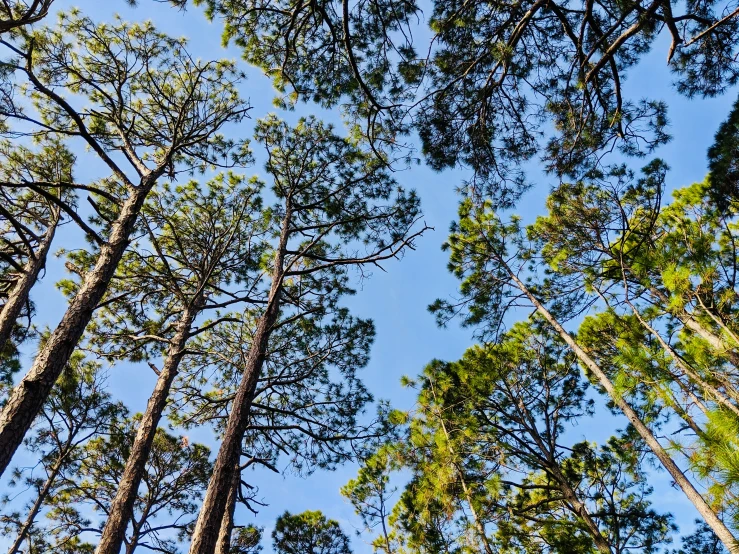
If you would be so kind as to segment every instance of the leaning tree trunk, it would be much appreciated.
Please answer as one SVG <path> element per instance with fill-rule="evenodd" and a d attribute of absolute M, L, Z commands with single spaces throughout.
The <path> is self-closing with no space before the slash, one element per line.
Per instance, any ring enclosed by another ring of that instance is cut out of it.
<path fill-rule="evenodd" d="M 259 319 L 245 364 L 240 384 L 233 402 L 226 429 L 215 463 L 212 475 L 200 510 L 191 541 L 190 554 L 214 554 L 232 482 L 234 468 L 239 464 L 243 437 L 249 422 L 250 411 L 255 389 L 265 360 L 270 336 L 279 314 L 285 252 L 288 240 L 291 211 L 288 207 L 282 223 L 280 240 L 276 250 L 270 292 L 264 313 Z"/>
<path fill-rule="evenodd" d="M 238 390 L 234 399 L 226 430 L 216 460 L 211 478 L 205 495 L 191 540 L 190 554 L 214 554 L 220 528 L 226 506 L 235 465 L 239 462 L 242 440 L 248 424 L 252 399 L 265 358 L 271 329 L 277 319 L 279 287 L 276 295 L 270 299 L 266 311 L 259 321 L 245 365 L 245 369 Z"/>
<path fill-rule="evenodd" d="M 614 385 L 606 374 L 594 360 L 582 349 L 556 319 L 533 294 L 504 261 L 497 260 L 504 266 L 512 280 L 516 285 L 532 303 L 539 314 L 543 316 L 575 354 L 581 363 L 591 371 L 596 377 L 611 399 L 621 410 L 639 434 L 697 510 L 725 547 L 733 554 L 739 554 L 739 544 L 731 532 L 721 520 L 662 446 L 638 415 L 616 390 Z"/>
<path fill-rule="evenodd" d="M 6 302 L 0 312 L 0 346 L 4 345 L 10 340 L 15 324 L 28 301 L 31 289 L 36 282 L 41 271 L 45 266 L 59 219 L 59 214 L 57 210 L 56 216 L 50 224 L 35 253 L 31 248 L 29 252 L 29 258 L 23 269 L 22 274 L 12 289 Z"/>
<path fill-rule="evenodd" d="M 18 554 L 23 543 L 31 529 L 40 510 L 49 494 L 51 488 L 63 465 L 64 459 L 69 452 L 69 445 L 67 443 L 65 453 L 61 455 L 54 465 L 43 486 L 32 506 L 23 525 L 18 534 L 15 540 L 9 549 L 7 554 Z"/>
<path fill-rule="evenodd" d="M 95 309 L 104 296 L 119 263 L 127 247 L 137 219 L 145 199 L 156 179 L 150 176 L 131 192 L 113 226 L 108 240 L 101 248 L 94 268 L 87 273 L 81 287 L 69 305 L 57 328 L 51 334 L 26 375 L 12 392 L 0 416 L 0 476 L 4 472 L 51 391 L 56 381 L 71 357 Z"/>
<path fill-rule="evenodd" d="M 557 482 L 565 500 L 570 506 L 572 510 L 584 523 L 590 533 L 598 551 L 602 554 L 614 554 L 610 544 L 603 535 L 593 517 L 584 502 L 580 499 L 567 478 L 556 462 L 547 468 L 553 475 Z"/>
<path fill-rule="evenodd" d="M 149 457 L 153 442 L 168 399 L 171 387 L 185 353 L 187 343 L 198 308 L 194 304 L 182 313 L 177 325 L 177 330 L 170 344 L 165 361 L 138 427 L 136 435 L 122 476 L 97 548 L 95 554 L 118 554 L 125 538 L 125 533 L 131 518 L 139 487 L 146 470 L 146 463 Z"/>
<path fill-rule="evenodd" d="M 644 328 L 655 338 L 666 353 L 672 358 L 675 363 L 684 373 L 691 380 L 704 390 L 704 394 L 707 392 L 715 401 L 725 408 L 731 411 L 737 416 L 739 416 L 739 407 L 711 384 L 704 379 L 687 364 L 674 350 L 665 340 L 657 330 L 645 320 L 635 307 L 630 303 L 632 311 Z"/>
<path fill-rule="evenodd" d="M 229 554 L 231 546 L 231 539 L 234 526 L 234 521 L 235 511 L 239 489 L 241 481 L 240 470 L 239 464 L 236 464 L 234 469 L 231 488 L 229 492 L 225 511 L 221 523 L 217 540 L 215 554 Z"/>

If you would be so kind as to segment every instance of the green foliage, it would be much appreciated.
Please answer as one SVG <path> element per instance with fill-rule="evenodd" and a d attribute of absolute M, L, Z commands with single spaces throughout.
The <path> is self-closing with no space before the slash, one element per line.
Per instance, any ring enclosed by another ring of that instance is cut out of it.
<path fill-rule="evenodd" d="M 268 246 L 264 242 L 266 223 L 260 196 L 262 184 L 230 173 L 217 175 L 203 184 L 193 180 L 175 187 L 165 184 L 154 190 L 143 207 L 131 245 L 125 254 L 103 302 L 89 328 L 90 341 L 97 352 L 111 360 L 148 361 L 166 353 L 167 341 L 178 331 L 178 322 L 187 310 L 198 316 L 204 312 L 215 316 L 204 327 L 215 326 L 222 317 L 221 309 L 244 302 L 258 285 L 260 260 Z M 79 249 L 69 254 L 70 265 L 81 278 L 96 262 L 97 252 Z M 67 280 L 59 284 L 66 295 L 73 296 L 79 288 L 80 281 Z"/>
<path fill-rule="evenodd" d="M 33 493 L 24 506 L 25 512 L 10 511 L 0 516 L 0 524 L 4 535 L 10 540 L 19 541 L 18 546 L 35 553 L 48 552 L 83 552 L 92 548 L 90 544 L 78 537 L 65 536 L 56 526 L 43 523 L 60 511 L 56 498 L 62 497 L 85 460 L 89 443 L 98 436 L 109 433 L 115 423 L 126 410 L 121 404 L 113 402 L 109 393 L 105 389 L 105 375 L 99 364 L 85 359 L 81 352 L 76 352 L 49 397 L 25 445 L 28 450 L 39 462 L 36 468 L 15 468 L 10 484 L 14 488 L 22 486 Z M 8 494 L 1 499 L 6 506 L 13 508 L 12 498 Z M 64 510 L 71 510 L 72 506 L 65 506 Z"/>
<path fill-rule="evenodd" d="M 353 126 L 355 137 L 361 132 L 371 141 L 376 152 L 394 149 L 397 137 L 407 131 L 407 122 L 403 121 L 404 102 L 413 98 L 406 82 L 418 82 L 423 66 L 414 49 L 411 30 L 420 11 L 413 0 L 394 1 L 377 0 L 367 3 L 347 3 L 332 1 L 315 4 L 284 0 L 269 5 L 253 0 L 195 0 L 195 5 L 205 5 L 207 17 L 224 21 L 223 43 L 233 42 L 240 47 L 246 61 L 262 70 L 272 81 L 279 95 L 274 101 L 278 107 L 292 109 L 298 101 L 311 101 L 325 107 L 334 107 L 341 103 L 343 114 Z"/>
<path fill-rule="evenodd" d="M 262 533 L 263 529 L 250 525 L 236 529 L 234 536 L 232 536 L 229 554 L 258 554 L 263 550 L 260 544 L 262 537 Z"/>
<path fill-rule="evenodd" d="M 348 499 L 361 519 L 365 527 L 365 531 L 370 533 L 381 532 L 372 542 L 374 552 L 383 552 L 390 554 L 397 552 L 399 548 L 397 534 L 389 528 L 389 518 L 392 507 L 390 503 L 397 490 L 390 482 L 390 473 L 402 468 L 401 456 L 392 446 L 385 444 L 363 462 L 356 478 L 351 480 L 341 488 L 341 495 Z"/>
<path fill-rule="evenodd" d="M 696 519 L 696 528 L 693 533 L 683 538 L 682 543 L 682 548 L 674 554 L 727 554 L 727 550 L 723 547 L 718 539 L 706 524 Z"/>
<path fill-rule="evenodd" d="M 383 531 L 372 543 L 377 552 L 528 552 L 591 553 L 608 548 L 620 552 L 656 552 L 669 541 L 674 527 L 670 515 L 658 513 L 650 507 L 651 489 L 641 468 L 643 447 L 631 428 L 601 447 L 585 442 L 572 445 L 564 431 L 592 414 L 593 402 L 586 397 L 587 383 L 582 380 L 574 355 L 539 321 L 515 324 L 497 343 L 470 348 L 458 363 L 432 362 L 421 375 L 417 406 L 400 441 L 383 446 L 365 462 L 356 479 L 349 482 L 341 492 L 350 499 L 369 530 Z M 411 478 L 388 518 L 391 473 L 410 469 Z"/>
<path fill-rule="evenodd" d="M 277 554 L 351 554 L 348 537 L 345 535 L 336 521 L 327 519 L 320 511 L 307 511 L 300 514 L 293 514 L 286 512 L 277 519 L 272 534 L 273 545 Z"/>
<path fill-rule="evenodd" d="M 400 255 L 417 234 L 413 229 L 419 214 L 418 196 L 399 187 L 383 164 L 314 118 L 301 119 L 293 129 L 272 115 L 257 124 L 256 139 L 268 149 L 267 170 L 272 179 L 271 187 L 276 201 L 261 212 L 267 232 L 256 238 L 254 249 L 261 252 L 258 268 L 249 268 L 252 287 L 242 313 L 223 314 L 223 325 L 205 325 L 203 335 L 196 340 L 182 376 L 178 378 L 175 421 L 191 425 L 214 421 L 221 431 L 230 411 L 230 403 L 243 377 L 254 333 L 277 286 L 280 292 L 278 320 L 272 325 L 264 363 L 254 391 L 244 448 L 252 457 L 273 468 L 279 456 L 289 457 L 289 467 L 307 474 L 318 468 L 333 468 L 338 463 L 362 454 L 365 442 L 386 432 L 391 426 L 381 405 L 376 419 L 365 422 L 361 416 L 373 398 L 356 375 L 366 364 L 375 333 L 372 321 L 355 318 L 340 304 L 343 296 L 353 294 L 353 271 L 364 277 L 366 268 Z"/>
<path fill-rule="evenodd" d="M 739 98 L 734 104 L 727 119 L 721 124 L 716 134 L 713 145 L 708 149 L 709 172 L 708 181 L 710 188 L 710 196 L 720 209 L 726 209 L 739 198 L 739 167 L 736 162 L 739 157 Z"/>
<path fill-rule="evenodd" d="M 683 23 L 676 20 L 678 6 L 666 3 L 641 6 L 617 1 L 589 2 L 551 2 L 449 1 L 436 2 L 429 22 L 435 38 L 428 66 L 428 95 L 422 100 L 416 122 L 427 158 L 434 169 L 450 168 L 462 163 L 474 170 L 469 193 L 494 198 L 500 207 L 512 205 L 529 184 L 522 170 L 523 162 L 539 158 L 547 170 L 559 176 L 579 177 L 601 169 L 603 159 L 612 149 L 639 158 L 669 140 L 666 103 L 649 97 L 632 98 L 622 85 L 636 64 L 669 32 L 673 41 L 668 54 L 668 64 L 675 74 L 677 89 L 688 96 L 720 94 L 738 79 L 735 36 L 739 19 L 735 15 L 724 20 L 724 4 L 679 6 Z"/>
<path fill-rule="evenodd" d="M 186 436 L 177 436 L 158 428 L 146 467 L 146 472 L 134 506 L 134 510 L 124 542 L 129 553 L 138 548 L 175 554 L 179 551 L 179 542 L 187 539 L 212 469 L 209 459 L 210 450 L 203 445 L 190 442 Z M 105 517 L 117 490 L 127 457 L 133 442 L 138 424 L 137 418 L 125 417 L 116 422 L 116 426 L 109 434 L 93 438 L 84 446 L 84 456 L 76 472 L 71 475 L 63 488 L 51 501 L 52 509 L 48 515 L 65 541 L 75 540 L 91 529 L 98 533 L 105 521 L 95 522 L 89 516 L 89 511 Z"/>

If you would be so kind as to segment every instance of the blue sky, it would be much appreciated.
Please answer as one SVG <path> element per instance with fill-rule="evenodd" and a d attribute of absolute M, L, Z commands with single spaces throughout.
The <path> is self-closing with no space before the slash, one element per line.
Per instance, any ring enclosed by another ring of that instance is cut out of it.
<path fill-rule="evenodd" d="M 457 359 L 472 342 L 469 332 L 453 325 L 446 329 L 438 329 L 425 307 L 435 299 L 453 294 L 459 283 L 446 271 L 447 255 L 439 250 L 457 210 L 455 189 L 465 177 L 464 171 L 433 172 L 421 165 L 397 174 L 397 178 L 405 187 L 417 189 L 421 197 L 426 222 L 436 229 L 418 240 L 417 250 L 409 252 L 404 260 L 387 265 L 388 273 L 377 271 L 347 303 L 357 316 L 373 318 L 378 333 L 370 363 L 362 373 L 365 381 L 376 397 L 390 399 L 398 408 L 412 408 L 413 393 L 401 388 L 398 380 L 402 374 L 416 375 L 432 358 Z M 675 94 L 670 87 L 671 78 L 664 64 L 668 45 L 661 42 L 625 82 L 627 96 L 637 99 L 645 94 L 668 101 L 673 141 L 656 153 L 672 167 L 667 183 L 671 187 L 679 187 L 703 178 L 706 170 L 706 151 L 717 128 L 736 96 L 736 91 L 730 91 L 718 100 L 688 100 Z M 339 520 L 349 534 L 360 525 L 350 506 L 340 496 L 339 489 L 357 470 L 352 466 L 346 466 L 334 472 L 319 472 L 306 479 L 257 471 L 245 479 L 259 487 L 261 497 L 269 504 L 255 516 L 242 509 L 237 513 L 238 524 L 252 523 L 265 526 L 268 535 L 275 517 L 284 511 L 298 512 L 309 509 L 320 509 L 329 517 Z M 237 49 L 223 50 L 220 23 L 209 23 L 198 9 L 181 12 L 150 0 L 140 0 L 138 8 L 130 8 L 121 0 L 57 0 L 54 5 L 58 9 L 77 7 L 97 21 L 110 20 L 115 12 L 132 21 L 150 19 L 164 32 L 190 38 L 189 52 L 202 59 L 229 58 L 240 59 Z M 155 379 L 149 367 L 122 363 L 109 371 L 112 391 L 134 411 L 142 410 Z M 43 282 L 32 292 L 38 311 L 37 324 L 55 326 L 67 303 L 53 285 L 65 272 L 58 260 L 51 263 Z M 653 500 L 658 509 L 673 511 L 682 531 L 689 531 L 696 514 L 680 492 L 670 487 L 664 473 L 655 473 L 653 480 L 656 490 Z M 243 95 L 250 99 L 254 120 L 276 110 L 272 106 L 273 92 L 269 82 L 257 70 L 246 68 L 249 78 L 242 88 Z M 516 211 L 528 221 L 540 213 L 551 182 L 542 175 L 540 184 L 525 197 Z M 571 431 L 576 438 L 599 439 L 621 424 L 607 413 Z M 339 124 L 337 115 L 302 104 L 294 112 L 278 114 L 291 122 L 302 115 L 313 114 Z M 79 235 L 70 229 L 60 234 L 57 247 L 73 247 Z M 84 163 L 88 156 L 81 152 L 77 179 L 84 179 L 96 166 Z M 360 538 L 353 538 L 355 554 L 364 554 L 372 551 Z M 244 136 L 251 136 L 253 120 L 232 132 Z M 207 440 L 208 434 L 190 433 L 192 440 Z M 264 173 L 259 164 L 246 173 Z"/>

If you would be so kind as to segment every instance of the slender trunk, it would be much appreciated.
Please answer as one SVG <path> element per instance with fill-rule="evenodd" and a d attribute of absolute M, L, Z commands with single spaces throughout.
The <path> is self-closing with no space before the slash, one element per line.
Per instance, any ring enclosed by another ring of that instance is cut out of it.
<path fill-rule="evenodd" d="M 15 452 L 21 443 L 75 349 L 96 307 L 104 296 L 110 281 L 127 247 L 138 216 L 145 199 L 154 184 L 154 178 L 146 178 L 139 187 L 133 189 L 130 196 L 123 205 L 119 216 L 112 228 L 109 239 L 101 248 L 94 268 L 88 272 L 81 287 L 69 305 L 57 328 L 51 334 L 26 375 L 12 392 L 0 416 L 0 475 L 4 472 Z"/>
<path fill-rule="evenodd" d="M 706 329 L 696 320 L 689 314 L 677 317 L 686 327 L 705 340 L 713 348 L 720 354 L 725 355 L 733 366 L 739 367 L 739 356 L 732 346 L 726 343 L 726 341 L 719 336 Z"/>
<path fill-rule="evenodd" d="M 138 533 L 136 533 L 132 536 L 131 540 L 126 546 L 125 550 L 125 554 L 133 554 L 135 551 L 138 545 Z"/>
<path fill-rule="evenodd" d="M 590 370 L 606 391 L 613 402 L 618 406 L 671 476 L 727 549 L 733 554 L 739 554 L 739 544 L 731 532 L 706 502 L 665 450 L 656 438 L 628 403 L 621 397 L 608 377 L 598 365 L 575 341 L 557 320 L 531 292 L 503 260 L 499 260 L 504 266 L 517 287 L 526 295 L 540 314 L 544 317 L 576 355 L 582 364 Z"/>
<path fill-rule="evenodd" d="M 693 418 L 686 409 L 679 405 L 675 402 L 674 410 L 678 415 L 686 424 L 697 436 L 701 438 L 705 438 L 706 436 L 702 428 L 697 424 Z"/>
<path fill-rule="evenodd" d="M 456 460 L 456 453 L 450 442 L 450 437 L 441 413 L 436 413 L 447 443 L 447 449 L 453 461 L 453 465 L 457 473 L 461 483 L 464 495 L 471 512 L 475 528 L 487 554 L 495 554 L 489 542 L 484 526 L 481 522 L 473 503 L 471 494 L 469 490 L 463 473 Z M 435 401 L 438 405 L 433 381 L 431 381 L 432 392 Z M 389 542 L 386 534 L 386 541 L 388 545 L 388 554 L 389 552 Z"/>
<path fill-rule="evenodd" d="M 26 519 L 15 540 L 9 549 L 7 554 L 17 554 L 21 547 L 35 520 L 45 500 L 49 494 L 50 489 L 61 469 L 66 453 L 61 455 L 53 467 L 28 514 Z"/>
<path fill-rule="evenodd" d="M 10 340 L 14 326 L 29 298 L 30 292 L 36 282 L 41 271 L 45 266 L 47 258 L 55 233 L 59 218 L 58 214 L 50 224 L 36 252 L 29 252 L 29 258 L 23 269 L 22 274 L 11 291 L 5 304 L 0 312 L 0 346 L 4 345 Z"/>
<path fill-rule="evenodd" d="M 226 507 L 220 526 L 215 553 L 218 554 L 229 554 L 231 543 L 231 538 L 234 526 L 234 517 L 239 486 L 240 486 L 240 467 L 236 466 L 234 470 L 232 482 L 228 495 Z"/>
<path fill-rule="evenodd" d="M 603 536 L 598 526 L 586 506 L 580 499 L 556 461 L 550 460 L 549 470 L 559 484 L 559 487 L 566 501 L 570 506 L 572 511 L 583 521 L 588 529 L 599 552 L 603 554 L 613 554 L 610 543 Z"/>
<path fill-rule="evenodd" d="M 151 499 L 149 499 L 142 512 L 142 514 L 138 522 L 134 521 L 133 531 L 130 539 L 126 545 L 125 554 L 133 554 L 137 548 L 142 535 L 141 530 L 145 524 L 149 516 L 150 511 L 152 507 L 151 503 Z M 117 550 L 115 554 L 119 554 Z"/>
<path fill-rule="evenodd" d="M 185 353 L 186 346 L 193 323 L 198 311 L 196 305 L 192 305 L 183 312 L 177 325 L 177 330 L 170 344 L 165 361 L 138 427 L 136 436 L 115 496 L 111 504 L 108 517 L 95 554 L 118 554 L 124 539 L 126 530 L 131 519 L 134 505 L 140 484 L 146 470 L 146 463 L 149 457 L 153 442 L 168 399 L 171 387 Z"/>
<path fill-rule="evenodd" d="M 562 494 L 567 508 L 580 518 L 587 528 L 600 554 L 613 554 L 611 545 L 603 535 L 584 502 L 580 500 L 576 491 L 558 463 L 555 451 L 557 447 L 551 442 L 543 439 L 537 428 L 537 421 L 531 414 L 521 398 L 517 400 L 519 410 L 523 416 L 528 427 L 527 432 L 539 449 L 539 461 L 543 470 L 550 475 L 559 486 L 559 490 Z"/>
<path fill-rule="evenodd" d="M 734 347 L 739 346 L 739 337 L 726 325 L 722 319 L 715 314 L 712 310 L 707 307 L 698 293 L 695 296 L 704 312 L 732 339 L 734 343 Z"/>
<path fill-rule="evenodd" d="M 727 344 L 724 339 L 707 329 L 699 322 L 695 318 L 691 313 L 686 310 L 668 310 L 668 312 L 675 317 L 687 328 L 705 340 L 712 347 L 720 353 L 726 355 L 732 365 L 739 368 L 739 355 L 731 345 Z M 663 306 L 670 306 L 670 298 L 653 285 L 647 288 L 651 294 L 658 299 Z"/>
<path fill-rule="evenodd" d="M 641 315 L 633 304 L 631 307 L 633 312 L 642 325 L 655 337 L 661 346 L 670 356 L 679 368 L 683 371 L 686 376 L 701 387 L 706 392 L 713 397 L 716 402 L 732 411 L 735 415 L 739 416 L 739 408 L 728 399 L 717 389 L 707 382 L 698 374 L 683 360 L 654 328 L 641 316 Z"/>
<path fill-rule="evenodd" d="M 254 393 L 265 359 L 272 328 L 278 318 L 284 271 L 283 267 L 292 213 L 288 207 L 282 223 L 282 228 L 273 266 L 271 287 L 265 311 L 258 322 L 244 367 L 241 381 L 234 399 L 226 430 L 215 462 L 213 472 L 200 510 L 191 541 L 190 554 L 214 554 L 232 480 L 232 473 L 239 462 L 243 437 L 247 427 Z"/>

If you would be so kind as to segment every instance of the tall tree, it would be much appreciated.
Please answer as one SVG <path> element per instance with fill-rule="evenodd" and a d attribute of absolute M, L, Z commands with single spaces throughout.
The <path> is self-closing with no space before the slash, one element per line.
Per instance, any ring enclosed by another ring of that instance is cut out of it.
<path fill-rule="evenodd" d="M 341 463 L 361 457 L 370 444 L 388 431 L 388 415 L 381 404 L 377 419 L 362 417 L 372 397 L 357 376 L 357 371 L 366 365 L 374 334 L 372 322 L 351 317 L 346 309 L 335 306 L 341 295 L 326 293 L 298 322 L 287 318 L 273 330 L 265 357 L 264 369 L 257 382 L 248 423 L 242 443 L 239 463 L 222 522 L 219 541 L 226 541 L 234 521 L 231 513 L 237 501 L 252 505 L 241 475 L 247 468 L 261 466 L 277 471 L 278 466 L 306 476 L 319 468 L 332 469 Z M 258 314 L 246 312 L 232 321 L 210 329 L 195 340 L 189 349 L 194 353 L 188 359 L 176 385 L 176 399 L 171 415 L 175 422 L 190 427 L 210 423 L 220 435 L 225 431 L 228 417 L 252 343 L 252 338 Z M 297 282 L 286 286 L 286 293 L 298 293 Z"/>
<path fill-rule="evenodd" d="M 351 554 L 348 537 L 345 535 L 336 521 L 327 519 L 320 511 L 307 511 L 300 514 L 293 514 L 286 512 L 277 519 L 272 535 L 273 543 L 275 550 L 278 554 Z"/>
<path fill-rule="evenodd" d="M 475 207 L 469 200 L 461 204 L 459 223 L 454 228 L 449 242 L 452 252 L 450 266 L 457 275 L 464 279 L 462 287 L 464 295 L 462 302 L 471 305 L 467 323 L 480 323 L 490 332 L 497 332 L 510 304 L 522 301 L 533 307 L 571 349 L 585 369 L 594 377 L 613 403 L 626 417 L 641 438 L 658 459 L 708 524 L 730 551 L 737 551 L 739 547 L 732 533 L 687 477 L 628 400 L 623 396 L 603 369 L 562 325 L 555 310 L 562 310 L 564 305 L 555 303 L 551 311 L 539 297 L 541 284 L 535 281 L 536 274 L 530 276 L 531 283 L 526 284 L 524 270 L 533 263 L 533 254 L 522 233 L 518 219 L 505 224 L 498 218 L 489 203 L 482 207 Z M 440 314 L 454 312 L 454 306 L 442 302 L 433 306 Z"/>
<path fill-rule="evenodd" d="M 165 186 L 151 194 L 143 208 L 132 246 L 125 255 L 91 326 L 90 341 L 94 349 L 110 360 L 147 360 L 157 374 L 157 382 L 140 421 L 137 436 L 132 448 L 97 551 L 114 553 L 119 551 L 146 462 L 175 379 L 191 339 L 203 330 L 217 326 L 223 317 L 216 312 L 216 318 L 199 327 L 196 323 L 210 312 L 248 301 L 250 291 L 258 286 L 257 263 L 263 251 L 261 234 L 265 231 L 257 183 L 248 184 L 235 175 L 219 175 L 204 185 L 194 181 L 179 187 Z M 96 253 L 78 251 L 70 259 L 82 275 L 93 265 Z M 161 356 L 163 360 L 160 370 L 150 361 Z M 69 282 L 66 287 L 71 295 L 78 286 Z"/>
<path fill-rule="evenodd" d="M 3 162 L 0 177 L 2 183 L 0 215 L 4 216 L 0 234 L 3 245 L 0 255 L 0 299 L 3 303 L 0 309 L 0 345 L 6 345 L 11 338 L 21 316 L 25 313 L 30 323 L 32 309 L 30 305 L 30 292 L 45 267 L 57 227 L 62 221 L 62 207 L 74 208 L 73 192 L 70 186 L 73 181 L 72 170 L 75 160 L 74 155 L 59 141 L 47 141 L 36 151 L 4 141 L 0 146 Z M 78 218 L 75 211 L 70 211 L 72 217 Z"/>
<path fill-rule="evenodd" d="M 292 129 L 273 116 L 259 122 L 256 133 L 257 140 L 265 145 L 268 156 L 266 168 L 273 180 L 272 189 L 278 201 L 270 211 L 269 229 L 275 241 L 269 256 L 265 258 L 265 303 L 257 315 L 247 358 L 244 362 L 214 470 L 193 537 L 191 553 L 213 553 L 234 470 L 238 461 L 244 435 L 249 424 L 252 405 L 273 331 L 289 322 L 297 322 L 314 312 L 322 311 L 322 298 L 327 295 L 348 293 L 349 269 L 360 271 L 401 255 L 422 231 L 414 229 L 420 212 L 415 193 L 406 193 L 389 175 L 385 165 L 313 118 L 303 119 Z"/>
<path fill-rule="evenodd" d="M 528 230 L 551 270 L 551 279 L 563 279 L 574 289 L 578 289 L 586 305 L 598 301 L 607 311 L 587 319 L 580 327 L 579 340 L 618 385 L 621 392 L 640 404 L 640 411 L 658 411 L 679 416 L 695 438 L 681 449 L 699 475 L 708 482 L 714 501 L 726 508 L 735 494 L 731 458 L 720 454 L 734 450 L 732 433 L 739 415 L 737 387 L 736 282 L 737 258 L 735 244 L 736 206 L 715 200 L 711 179 L 675 191 L 669 205 L 663 198 L 664 165 L 651 163 L 639 180 L 622 170 L 611 176 L 613 182 L 565 184 L 556 188 L 548 202 L 549 213 Z"/>
<path fill-rule="evenodd" d="M 6 114 L 9 118 L 30 123 L 34 133 L 73 137 L 82 141 L 101 159 L 111 173 L 106 194 L 115 206 L 113 214 L 101 214 L 105 237 L 99 237 L 99 254 L 60 322 L 36 357 L 31 368 L 12 393 L 0 416 L 0 471 L 4 471 L 81 337 L 103 296 L 128 244 L 144 201 L 159 179 L 167 175 L 172 179 L 178 172 L 237 162 L 239 158 L 228 158 L 234 145 L 217 133 L 223 125 L 246 117 L 247 108 L 236 93 L 236 84 L 241 78 L 231 62 L 202 62 L 193 60 L 185 50 L 184 40 L 176 40 L 157 32 L 150 23 L 139 25 L 118 21 L 111 25 L 97 25 L 74 12 L 60 16 L 59 28 L 41 31 L 29 36 L 21 47 L 5 40 L 0 41 L 18 59 L 13 69 L 28 80 L 37 114 L 18 109 Z M 91 106 L 79 112 L 63 95 L 65 90 L 72 91 L 86 99 Z M 123 169 L 123 159 L 131 169 Z"/>
<path fill-rule="evenodd" d="M 411 469 L 412 481 L 405 489 L 391 520 L 409 548 L 433 551 L 450 538 L 458 551 L 537 551 L 548 548 L 551 552 L 653 552 L 670 539 L 671 517 L 654 512 L 649 506 L 650 487 L 638 466 L 640 455 L 633 433 L 613 438 L 601 448 L 586 442 L 574 444 L 566 430 L 592 413 L 592 401 L 586 400 L 586 384 L 576 369 L 577 359 L 561 341 L 540 322 L 518 323 L 494 345 L 470 348 L 458 363 L 431 362 L 422 375 L 417 407 L 411 417 L 406 438 L 394 449 L 400 456 L 394 465 Z M 433 531 L 433 520 L 446 517 L 456 528 Z"/>

